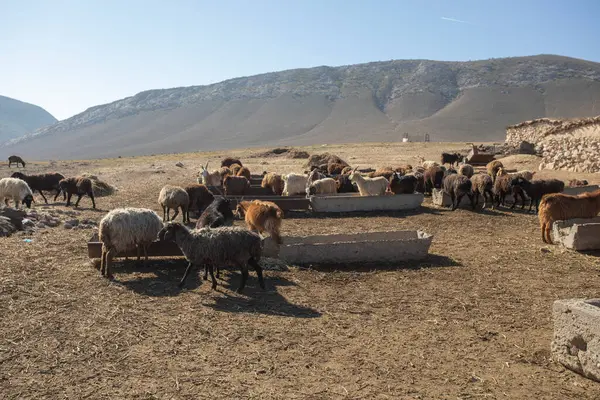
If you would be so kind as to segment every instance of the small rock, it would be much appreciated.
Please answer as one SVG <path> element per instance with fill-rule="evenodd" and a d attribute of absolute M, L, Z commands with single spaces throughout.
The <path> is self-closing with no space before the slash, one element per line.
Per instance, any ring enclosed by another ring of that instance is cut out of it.
<path fill-rule="evenodd" d="M 63 225 L 64 229 L 73 229 L 73 225 L 66 223 Z"/>
<path fill-rule="evenodd" d="M 42 229 L 46 228 L 46 224 L 45 223 L 40 221 L 35 224 L 36 227 Z"/>
<path fill-rule="evenodd" d="M 79 225 L 80 221 L 77 219 L 73 219 L 65 221 L 65 225 L 67 225 L 67 224 L 72 226 L 76 226 Z"/>
<path fill-rule="evenodd" d="M 184 166 L 183 163 L 179 162 L 174 165 L 181 168 L 185 167 Z"/>

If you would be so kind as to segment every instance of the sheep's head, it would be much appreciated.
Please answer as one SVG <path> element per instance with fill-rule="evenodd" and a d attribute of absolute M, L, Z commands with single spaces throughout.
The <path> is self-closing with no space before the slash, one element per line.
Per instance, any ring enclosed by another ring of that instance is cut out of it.
<path fill-rule="evenodd" d="M 520 177 L 518 177 L 511 179 L 510 184 L 511 187 L 516 186 L 520 187 L 527 184 L 528 182 L 525 178 L 518 176 Z M 499 174 L 498 176 L 500 176 Z"/>
<path fill-rule="evenodd" d="M 184 229 L 183 225 L 178 222 L 168 222 L 158 233 L 158 237 L 159 241 L 174 241 L 177 231 Z"/>
<path fill-rule="evenodd" d="M 11 178 L 23 179 L 22 180 L 26 177 L 25 176 L 23 173 L 19 172 L 15 172 L 11 175 Z"/>
<path fill-rule="evenodd" d="M 246 210 L 250 202 L 246 201 L 243 201 L 243 196 L 242 198 L 238 203 L 235 210 L 235 215 L 236 215 L 240 218 L 244 218 L 245 216 Z"/>
<path fill-rule="evenodd" d="M 355 167 L 351 172 L 348 177 L 348 178 L 351 182 L 355 182 L 361 180 L 362 176 L 361 175 L 356 173 L 358 167 Z"/>
<path fill-rule="evenodd" d="M 61 179 L 59 182 L 59 188 L 63 191 L 67 188 L 68 184 L 68 180 L 66 177 L 65 179 Z"/>
<path fill-rule="evenodd" d="M 307 195 L 311 196 L 316 194 L 316 187 L 314 185 L 310 185 L 307 189 Z"/>
<path fill-rule="evenodd" d="M 22 200 L 23 203 L 29 208 L 31 208 L 31 203 L 34 202 L 33 196 L 31 194 L 27 194 Z"/>

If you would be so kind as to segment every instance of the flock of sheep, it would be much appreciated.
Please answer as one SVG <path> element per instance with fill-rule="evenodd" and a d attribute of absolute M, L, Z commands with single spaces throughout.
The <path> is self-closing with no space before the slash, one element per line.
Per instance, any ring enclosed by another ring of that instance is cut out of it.
<path fill-rule="evenodd" d="M 221 167 L 211 172 L 207 164 L 202 167 L 197 183 L 182 187 L 167 185 L 160 190 L 158 201 L 163 210 L 163 218 L 152 210 L 140 208 L 118 208 L 107 213 L 99 223 L 99 239 L 102 243 L 101 274 L 112 280 L 111 266 L 114 256 L 136 249 L 138 261 L 143 252 L 146 262 L 148 245 L 157 240 L 175 242 L 188 261 L 188 266 L 180 283 L 182 287 L 192 267 L 204 266 L 204 280 L 211 274 L 212 288 L 216 288 L 220 266 L 237 266 L 242 271 L 242 280 L 237 292 L 243 292 L 250 266 L 256 271 L 260 286 L 265 289 L 260 261 L 262 250 L 261 234 L 268 233 L 277 244 L 282 242 L 280 230 L 284 212 L 273 202 L 260 200 L 239 201 L 234 214 L 229 196 L 244 196 L 250 187 L 251 172 L 239 159 L 226 158 L 221 163 Z M 553 221 L 574 218 L 588 218 L 596 216 L 600 210 L 600 190 L 573 196 L 562 194 L 565 184 L 558 179 L 534 180 L 534 171 L 520 171 L 509 174 L 500 161 L 492 161 L 486 167 L 486 172 L 476 173 L 474 168 L 465 162 L 460 154 L 443 153 L 439 162 L 420 159 L 420 166 L 406 165 L 359 172 L 338 158 L 325 164 L 312 167 L 303 174 L 292 173 L 285 175 L 263 172 L 261 186 L 280 196 L 304 196 L 356 192 L 362 197 L 389 194 L 399 195 L 419 192 L 431 195 L 434 189 L 447 193 L 452 200 L 452 211 L 457 208 L 464 196 L 468 197 L 474 210 L 477 206 L 480 194 L 484 199 L 483 208 L 490 202 L 492 208 L 505 205 L 505 197 L 510 194 L 515 198 L 511 208 L 515 207 L 520 197 L 522 210 L 528 197 L 530 211 L 535 203 L 539 218 L 544 242 L 551 243 L 550 231 Z M 61 193 L 69 206 L 72 195 L 77 194 L 76 207 L 84 194 L 90 197 L 95 208 L 93 186 L 90 179 L 82 176 L 66 178 L 58 173 L 31 175 L 16 172 L 9 178 L 0 179 L 0 199 L 13 200 L 18 209 L 20 201 L 30 208 L 34 192 L 38 191 L 47 204 L 43 191 L 55 192 L 55 201 Z M 197 212 L 199 216 L 193 230 L 188 228 L 191 210 Z M 233 227 L 235 213 L 246 222 L 247 228 Z M 586 181 L 571 181 L 570 186 L 588 185 Z M 17 161 L 25 165 L 22 159 L 12 156 L 8 166 Z M 181 209 L 183 224 L 172 221 L 179 215 Z M 218 191 L 221 195 L 214 195 L 210 189 Z"/>

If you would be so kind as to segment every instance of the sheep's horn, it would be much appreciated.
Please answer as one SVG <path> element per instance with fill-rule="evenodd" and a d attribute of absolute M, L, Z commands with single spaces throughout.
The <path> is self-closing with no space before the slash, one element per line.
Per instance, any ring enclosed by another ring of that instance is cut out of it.
<path fill-rule="evenodd" d="M 209 161 L 207 161 L 205 168 L 206 170 L 208 167 Z"/>
<path fill-rule="evenodd" d="M 358 166 L 354 168 L 353 171 L 354 172 L 356 172 L 358 168 Z"/>

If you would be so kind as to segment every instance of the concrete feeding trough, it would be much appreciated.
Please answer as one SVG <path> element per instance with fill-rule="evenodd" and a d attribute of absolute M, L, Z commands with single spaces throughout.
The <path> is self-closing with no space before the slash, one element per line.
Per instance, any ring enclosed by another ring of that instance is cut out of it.
<path fill-rule="evenodd" d="M 566 299 L 553 302 L 554 335 L 551 347 L 552 353 L 555 359 L 567 368 L 590 379 L 600 382 L 600 299 L 585 300 L 581 299 Z"/>
<path fill-rule="evenodd" d="M 565 194 L 572 195 L 576 195 L 587 192 L 592 192 L 597 190 L 600 189 L 600 185 L 587 185 L 589 186 L 569 187 L 565 187 L 565 188 L 563 192 Z"/>
<path fill-rule="evenodd" d="M 327 212 L 331 213 L 344 212 L 377 211 L 395 211 L 416 209 L 420 207 L 424 199 L 424 195 L 419 193 L 395 195 L 367 196 L 361 196 L 357 193 L 344 193 L 335 195 L 310 196 L 310 206 L 313 211 L 318 212 Z"/>
<path fill-rule="evenodd" d="M 600 217 L 585 218 L 556 221 L 553 223 L 552 230 L 553 241 L 569 249 L 579 251 L 600 250 Z"/>
<path fill-rule="evenodd" d="M 283 244 L 278 246 L 268 237 L 264 242 L 264 256 L 274 258 L 279 258 L 291 264 L 325 264 L 329 265 L 338 264 L 401 263 L 407 261 L 426 259 L 432 240 L 433 236 L 421 231 L 386 231 L 351 234 L 339 234 L 283 237 Z"/>
<path fill-rule="evenodd" d="M 452 207 L 452 202 L 450 196 L 441 189 L 432 189 L 432 203 L 437 206 L 442 207 Z M 462 199 L 460 205 L 459 203 L 459 208 L 466 208 L 471 209 L 471 204 L 469 198 L 465 195 Z M 514 201 L 513 196 L 509 194 L 505 198 L 505 205 L 511 206 Z M 479 199 L 478 206 L 482 206 L 484 201 L 483 195 L 479 195 Z M 488 201 L 486 207 L 491 207 L 492 203 Z M 516 207 L 521 207 L 521 201 L 519 198 L 519 202 Z M 529 204 L 527 199 L 526 206 Z"/>

